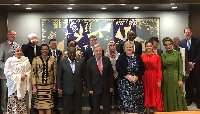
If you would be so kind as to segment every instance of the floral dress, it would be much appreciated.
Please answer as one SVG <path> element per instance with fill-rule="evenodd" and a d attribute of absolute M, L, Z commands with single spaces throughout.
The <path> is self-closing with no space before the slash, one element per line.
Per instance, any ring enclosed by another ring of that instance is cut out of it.
<path fill-rule="evenodd" d="M 125 113 L 136 113 L 143 114 L 144 112 L 144 105 L 143 107 L 144 98 L 143 85 L 141 79 L 139 79 L 134 83 L 133 83 L 126 79 L 119 79 L 118 84 L 119 98 L 119 102 L 118 100 L 120 110 L 124 112 Z M 132 75 L 133 76 L 139 72 L 138 69 L 138 63 L 136 59 L 136 56 L 131 56 L 133 57 L 127 57 L 128 64 L 127 68 L 128 74 Z"/>

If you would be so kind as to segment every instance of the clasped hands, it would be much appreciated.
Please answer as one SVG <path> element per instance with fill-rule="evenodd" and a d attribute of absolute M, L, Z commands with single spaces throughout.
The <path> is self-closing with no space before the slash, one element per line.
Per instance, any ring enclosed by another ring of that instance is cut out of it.
<path fill-rule="evenodd" d="M 126 78 L 127 79 L 131 82 L 134 83 L 138 80 L 138 77 L 137 76 L 133 76 L 129 74 L 128 74 L 125 76 Z"/>

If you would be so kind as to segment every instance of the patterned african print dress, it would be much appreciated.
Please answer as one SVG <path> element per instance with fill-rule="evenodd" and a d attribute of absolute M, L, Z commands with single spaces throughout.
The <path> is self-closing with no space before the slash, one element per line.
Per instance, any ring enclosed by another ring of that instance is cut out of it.
<path fill-rule="evenodd" d="M 46 61 L 44 61 L 41 56 L 40 58 L 39 56 L 35 58 L 34 59 L 32 63 L 32 74 L 31 72 L 32 78 L 32 84 L 37 86 L 37 94 L 35 95 L 34 104 L 34 108 L 39 109 L 49 109 L 53 107 L 53 99 L 52 95 L 53 91 L 53 84 L 56 84 L 57 68 L 57 63 L 55 57 L 49 55 Z"/>
<path fill-rule="evenodd" d="M 21 56 L 21 58 L 19 59 L 16 57 L 11 57 L 6 60 L 4 71 L 5 77 L 6 75 L 7 82 L 6 84 L 8 88 L 8 97 L 7 110 L 7 114 L 27 114 L 27 111 L 25 101 L 25 95 L 27 90 L 29 90 L 30 85 L 29 81 L 31 69 L 31 64 L 30 66 L 29 60 L 27 57 Z M 21 80 L 21 75 L 23 72 L 26 76 L 27 77 L 23 80 Z"/>
<path fill-rule="evenodd" d="M 136 113 L 143 114 L 144 112 L 144 105 L 143 107 L 144 98 L 143 85 L 141 79 L 139 79 L 134 83 L 133 83 L 126 79 L 125 78 L 121 79 L 119 78 L 118 84 L 119 98 L 119 107 L 122 112 L 127 113 Z M 127 57 L 128 64 L 127 69 L 128 74 L 132 75 L 132 76 L 136 75 L 137 76 L 138 72 L 137 74 L 139 67 L 138 69 L 139 64 L 136 58 L 136 56 L 131 56 L 133 57 Z"/>

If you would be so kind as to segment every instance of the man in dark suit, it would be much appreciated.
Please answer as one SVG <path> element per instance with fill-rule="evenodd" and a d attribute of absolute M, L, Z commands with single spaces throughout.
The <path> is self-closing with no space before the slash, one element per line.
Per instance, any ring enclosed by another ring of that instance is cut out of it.
<path fill-rule="evenodd" d="M 28 57 L 29 60 L 32 65 L 32 62 L 34 58 L 34 57 L 39 56 L 41 55 L 40 48 L 41 47 L 37 45 L 39 41 L 38 42 L 38 38 L 36 34 L 32 33 L 28 35 L 28 40 L 29 40 L 28 44 L 26 44 L 22 45 L 22 50 L 24 54 L 24 56 Z"/>
<path fill-rule="evenodd" d="M 135 32 L 131 30 L 132 31 L 128 31 L 127 34 L 127 40 L 125 41 L 120 42 L 119 46 L 120 45 L 119 49 L 120 47 L 119 53 L 124 53 L 124 51 L 123 47 L 125 42 L 128 41 L 133 41 L 134 43 L 134 52 L 139 55 L 142 55 L 142 46 L 140 42 L 135 41 L 133 40 L 137 37 L 135 37 Z"/>
<path fill-rule="evenodd" d="M 102 100 L 103 110 L 103 114 L 109 114 L 110 112 L 110 93 L 113 92 L 113 71 L 111 63 L 109 58 L 104 56 L 102 56 L 102 47 L 98 44 L 97 44 L 93 46 L 94 54 L 95 57 L 88 59 L 86 66 L 86 74 L 87 84 L 88 90 L 90 95 L 92 95 L 93 113 L 94 114 L 99 114 L 100 112 L 100 108 L 101 98 Z"/>
<path fill-rule="evenodd" d="M 36 56 L 40 56 L 41 55 L 40 46 L 37 45 L 39 41 L 38 42 L 38 38 L 36 34 L 32 33 L 28 35 L 28 40 L 29 40 L 28 44 L 26 44 L 22 45 L 22 50 L 24 54 L 24 56 L 28 57 L 30 63 L 31 65 L 33 60 Z M 30 84 L 30 89 L 31 87 L 28 98 L 30 100 L 31 98 L 31 102 L 28 102 L 28 104 L 26 103 L 28 106 L 30 106 L 29 103 L 31 103 L 31 107 L 29 107 L 27 108 L 31 108 L 30 114 L 31 112 L 31 114 L 34 113 L 35 110 L 36 114 L 38 114 L 38 112 L 35 108 L 34 110 L 34 96 L 32 94 L 32 84 Z M 29 109 L 28 112 L 29 114 Z"/>
<path fill-rule="evenodd" d="M 72 114 L 73 100 L 74 98 L 75 104 L 75 114 L 81 114 L 82 112 L 82 94 L 84 86 L 83 85 L 83 80 L 85 80 L 85 64 L 84 60 L 80 58 L 76 58 L 76 51 L 75 47 L 69 47 L 68 50 L 68 58 L 61 60 L 58 68 L 57 83 L 58 92 L 59 96 L 62 96 L 63 94 L 63 113 L 66 114 Z"/>
<path fill-rule="evenodd" d="M 185 48 L 187 55 L 188 56 L 186 56 L 189 62 L 190 70 L 190 74 L 188 78 L 187 77 L 185 85 L 186 93 L 186 98 L 187 104 L 188 106 L 192 104 L 192 101 L 197 102 L 197 108 L 200 108 L 200 86 L 197 86 L 200 84 L 197 80 L 199 76 L 195 75 L 195 70 L 196 65 L 194 65 L 195 63 L 197 49 L 200 47 L 196 47 L 197 43 L 197 38 L 193 38 L 192 36 L 192 32 L 190 28 L 186 28 L 185 30 L 184 28 L 184 34 L 186 37 L 185 39 L 181 40 L 180 45 L 180 47 Z M 197 90 L 197 98 L 195 98 L 195 95 L 193 91 L 193 87 L 195 87 Z"/>
<path fill-rule="evenodd" d="M 62 52 L 61 51 L 56 49 L 57 47 L 57 43 L 56 39 L 50 39 L 49 43 L 50 51 L 49 49 L 49 54 L 47 55 L 52 56 L 54 56 L 56 59 L 59 66 L 59 62 L 61 58 L 62 54 Z M 53 96 L 54 104 L 53 112 L 57 113 L 55 114 L 60 114 L 60 113 L 57 107 L 58 103 L 58 91 L 54 91 L 56 92 L 53 92 Z"/>
<path fill-rule="evenodd" d="M 87 49 L 83 54 L 85 62 L 86 63 L 88 62 L 86 61 L 92 57 L 94 57 L 93 46 L 97 44 L 98 42 L 97 41 L 97 37 L 95 35 L 91 35 L 89 38 L 90 45 L 88 49 L 87 47 Z M 89 96 L 89 105 L 91 109 L 89 113 L 92 113 L 93 108 L 92 105 L 93 107 L 92 103 L 92 99 L 90 93 Z M 104 50 L 102 50 L 102 54 L 104 57 Z"/>
<path fill-rule="evenodd" d="M 0 99 L 1 103 L 0 106 L 2 106 L 2 109 L 5 110 L 6 110 L 7 106 L 6 107 L 7 101 L 7 93 L 6 78 L 4 74 L 4 66 L 6 65 L 4 65 L 7 59 L 10 57 L 14 56 L 14 52 L 15 48 L 19 46 L 19 43 L 18 45 L 15 41 L 14 43 L 16 36 L 16 32 L 13 30 L 9 30 L 7 34 L 7 40 L 0 44 L 0 79 L 1 83 L 0 87 L 1 91 L 1 95 Z"/>

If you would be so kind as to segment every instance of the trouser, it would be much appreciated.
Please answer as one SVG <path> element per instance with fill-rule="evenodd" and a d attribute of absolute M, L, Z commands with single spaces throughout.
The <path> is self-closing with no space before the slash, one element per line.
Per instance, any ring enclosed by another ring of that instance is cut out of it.
<path fill-rule="evenodd" d="M 1 105 L 4 111 L 5 110 L 7 109 L 7 100 L 8 96 L 7 98 L 7 92 L 6 79 L 2 79 L 0 80 L 1 82 Z"/>

